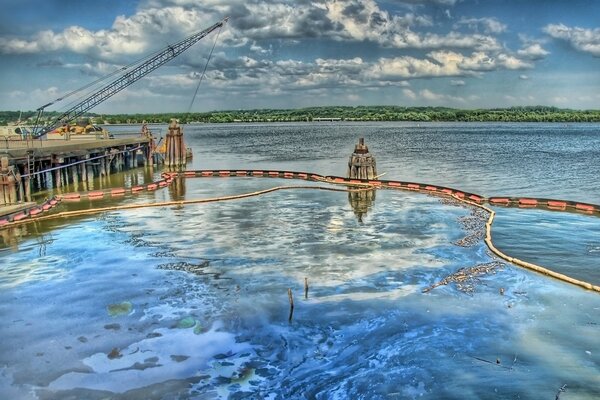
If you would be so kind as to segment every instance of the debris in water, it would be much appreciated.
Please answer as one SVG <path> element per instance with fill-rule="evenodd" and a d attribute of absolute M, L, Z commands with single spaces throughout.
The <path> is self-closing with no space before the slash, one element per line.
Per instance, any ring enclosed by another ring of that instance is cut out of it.
<path fill-rule="evenodd" d="M 158 269 L 169 270 L 183 271 L 191 273 L 198 275 L 202 275 L 205 274 L 204 269 L 208 267 L 211 261 L 206 260 L 199 264 L 195 264 L 187 262 L 168 263 L 157 266 Z"/>
<path fill-rule="evenodd" d="M 197 322 L 194 328 L 194 334 L 198 335 L 203 333 L 207 332 L 207 329 L 204 327 L 198 322 Z"/>
<path fill-rule="evenodd" d="M 114 317 L 115 316 L 124 315 L 129 314 L 132 310 L 133 307 L 131 302 L 125 302 L 114 304 L 109 304 L 107 307 L 109 315 Z"/>
<path fill-rule="evenodd" d="M 117 348 L 113 348 L 110 353 L 108 353 L 107 357 L 112 360 L 113 359 L 117 359 L 122 357 L 122 354 L 121 354 L 119 349 Z"/>
<path fill-rule="evenodd" d="M 555 397 L 555 400 L 559 400 L 561 393 L 566 392 L 566 388 L 567 386 L 568 385 L 564 384 L 559 389 Z"/>
<path fill-rule="evenodd" d="M 463 229 L 467 232 L 467 236 L 453 243 L 456 245 L 463 247 L 469 247 L 475 245 L 485 237 L 485 226 L 488 216 L 485 211 L 474 207 L 470 212 L 470 215 L 461 217 L 457 220 Z"/>
<path fill-rule="evenodd" d="M 452 282 L 456 283 L 457 289 L 468 294 L 474 292 L 475 285 L 478 281 L 479 276 L 490 274 L 494 274 L 496 270 L 503 267 L 504 263 L 497 261 L 481 264 L 468 268 L 462 268 L 438 282 L 422 290 L 424 294 L 439 286 L 446 285 Z"/>
<path fill-rule="evenodd" d="M 189 317 L 189 316 L 180 320 L 177 324 L 176 328 L 187 329 L 193 327 L 196 325 L 196 321 L 193 317 Z"/>
<path fill-rule="evenodd" d="M 120 324 L 116 323 L 114 323 L 110 324 L 104 325 L 104 328 L 107 330 L 116 330 L 114 331 L 120 330 L 121 327 Z"/>

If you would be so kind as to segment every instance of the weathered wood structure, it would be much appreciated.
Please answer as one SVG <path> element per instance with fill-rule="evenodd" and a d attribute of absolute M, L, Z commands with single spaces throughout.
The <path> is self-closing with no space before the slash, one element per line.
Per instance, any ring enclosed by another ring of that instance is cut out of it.
<path fill-rule="evenodd" d="M 360 138 L 358 144 L 356 144 L 353 154 L 350 156 L 348 166 L 348 178 L 355 179 L 367 179 L 372 180 L 377 178 L 376 162 L 374 157 L 369 152 L 368 148 L 364 143 L 364 138 Z"/>
<path fill-rule="evenodd" d="M 183 131 L 176 119 L 172 119 L 168 129 L 166 137 L 165 166 L 172 168 L 178 168 L 184 166 L 186 163 L 186 149 L 183 138 Z"/>
<path fill-rule="evenodd" d="M 59 188 L 71 183 L 82 183 L 85 191 L 88 183 L 96 177 L 108 176 L 112 173 L 139 166 L 147 165 L 151 158 L 152 138 L 137 136 L 117 139 L 69 140 L 25 140 L 0 142 L 0 206 L 9 205 L 31 200 L 32 192 L 48 188 Z"/>

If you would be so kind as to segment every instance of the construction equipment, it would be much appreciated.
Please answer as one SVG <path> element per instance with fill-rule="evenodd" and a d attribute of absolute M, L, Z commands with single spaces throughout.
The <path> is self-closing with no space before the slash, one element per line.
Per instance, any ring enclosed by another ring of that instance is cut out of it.
<path fill-rule="evenodd" d="M 57 128 L 67 124 L 102 102 L 129 86 L 143 77 L 176 57 L 206 36 L 217 29 L 223 27 L 228 20 L 228 17 L 208 28 L 192 35 L 175 44 L 168 46 L 161 51 L 154 54 L 134 68 L 119 77 L 87 97 L 43 126 L 39 126 L 40 120 L 45 109 L 56 102 L 64 99 L 64 96 L 37 109 L 38 112 L 32 135 L 33 138 L 42 138 L 48 133 Z M 91 86 L 87 85 L 84 88 Z"/>

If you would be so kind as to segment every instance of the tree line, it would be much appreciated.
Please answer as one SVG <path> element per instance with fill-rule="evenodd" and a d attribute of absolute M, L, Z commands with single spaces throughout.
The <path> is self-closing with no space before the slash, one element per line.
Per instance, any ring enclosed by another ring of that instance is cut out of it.
<path fill-rule="evenodd" d="M 331 106 L 327 107 L 314 107 L 295 109 L 265 109 L 216 111 L 197 113 L 176 113 L 120 114 L 88 114 L 87 117 L 97 124 L 124 124 L 129 123 L 138 124 L 144 121 L 151 123 L 167 123 L 174 118 L 183 123 L 223 123 L 246 122 L 307 122 L 327 120 L 342 121 L 376 121 L 469 122 L 600 122 L 600 110 L 583 110 L 563 109 L 546 106 L 529 106 L 488 109 L 460 109 L 441 107 L 364 106 L 363 106 Z M 21 113 L 23 124 L 31 124 L 35 119 L 35 112 L 0 111 L 0 124 L 5 125 L 18 119 Z M 48 119 L 59 114 L 48 113 Z"/>

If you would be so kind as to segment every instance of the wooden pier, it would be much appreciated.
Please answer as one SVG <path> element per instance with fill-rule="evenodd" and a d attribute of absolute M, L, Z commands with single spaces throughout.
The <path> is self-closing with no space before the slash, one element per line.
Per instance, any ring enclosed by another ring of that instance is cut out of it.
<path fill-rule="evenodd" d="M 62 140 L 8 140 L 0 141 L 0 207 L 30 201 L 32 192 L 46 188 L 57 188 L 75 182 L 89 182 L 95 177 L 109 175 L 123 170 L 147 165 L 152 155 L 154 143 L 150 135 L 139 135 L 112 139 L 83 135 Z"/>

